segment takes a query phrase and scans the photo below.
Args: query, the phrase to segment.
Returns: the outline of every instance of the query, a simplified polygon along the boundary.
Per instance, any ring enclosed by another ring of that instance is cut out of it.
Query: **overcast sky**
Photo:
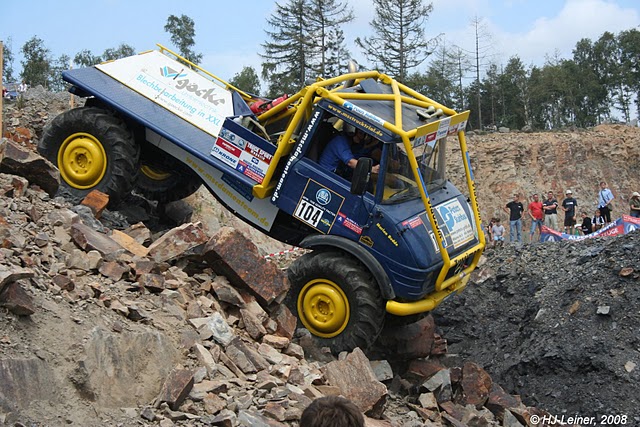
[[[163,27],[169,15],[187,15],[196,21],[196,51],[204,54],[202,67],[224,79],[229,79],[246,65],[254,66],[259,74],[261,45],[265,40],[266,18],[275,11],[275,2],[266,0],[235,0],[176,1],[86,0],[0,0],[0,39],[6,42],[10,36],[15,57],[14,70],[21,70],[21,46],[36,34],[55,57],[65,53],[71,57],[84,48],[100,55],[105,49],[124,43],[130,44],[138,51],[154,49],[157,42],[171,47],[168,36]],[[545,55],[569,58],[578,39],[588,38],[595,42],[604,31],[617,32],[640,27],[640,0],[433,0],[433,11],[427,23],[426,33],[430,38],[442,34],[444,43],[457,45],[472,51],[475,43],[470,21],[475,17],[482,19],[491,38],[495,62],[505,64],[510,56],[518,55],[526,65],[544,65]],[[344,29],[352,55],[361,64],[368,63],[351,40],[371,34],[370,22],[374,13],[371,0],[348,0],[357,19]]]

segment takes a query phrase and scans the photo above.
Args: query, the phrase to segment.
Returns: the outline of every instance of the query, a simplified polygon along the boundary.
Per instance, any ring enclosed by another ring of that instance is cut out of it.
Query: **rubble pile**
[[[12,101],[5,100],[3,104],[3,119],[2,136],[29,148],[35,149],[35,143],[41,135],[46,123],[62,112],[73,106],[80,106],[84,104],[84,100],[65,92],[52,93],[40,86],[29,89],[16,100]]]
[[[432,317],[393,330],[386,348],[390,359],[371,360],[359,349],[336,358],[326,349],[315,347],[310,336],[295,328],[297,320],[281,302],[289,286],[282,270],[263,258],[253,243],[236,230],[224,227],[209,237],[198,223],[185,223],[166,232],[153,234],[143,223],[110,229],[108,198],[96,191],[75,207],[61,198],[54,198],[22,177],[3,173],[0,177],[0,352],[0,423],[40,425],[94,425],[96,417],[102,425],[296,426],[304,408],[318,396],[340,394],[352,400],[366,414],[369,426],[526,425],[532,414],[543,412],[524,405],[519,397],[507,394],[475,363],[446,357],[446,341],[436,333]],[[15,151],[5,149],[2,166],[21,160],[8,157]]]
[[[475,282],[458,297],[449,301],[434,312],[436,320],[448,342],[450,352],[473,360],[485,368],[508,392],[521,395],[526,404],[544,408],[554,414],[578,414],[586,417],[614,415],[627,416],[627,425],[640,425],[640,336],[637,331],[640,320],[640,231],[621,236],[551,243],[539,243],[522,247],[510,246],[487,250],[484,263],[472,276]]]

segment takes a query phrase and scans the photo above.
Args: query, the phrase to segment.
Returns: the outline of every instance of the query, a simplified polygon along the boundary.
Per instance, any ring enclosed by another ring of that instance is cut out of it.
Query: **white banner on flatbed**
[[[204,131],[214,136],[218,136],[225,118],[233,115],[233,105],[231,95],[225,88],[195,72],[186,66],[157,51],[151,51],[145,53],[97,65],[96,68],[135,91],[170,111]]]

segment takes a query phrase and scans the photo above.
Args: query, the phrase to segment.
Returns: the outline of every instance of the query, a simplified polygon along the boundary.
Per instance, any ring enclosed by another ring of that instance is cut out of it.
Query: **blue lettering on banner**
[[[139,74],[137,78],[137,80],[141,82],[143,84],[151,88],[157,92],[161,92],[163,88],[154,81],[151,81],[147,80],[143,74]]]

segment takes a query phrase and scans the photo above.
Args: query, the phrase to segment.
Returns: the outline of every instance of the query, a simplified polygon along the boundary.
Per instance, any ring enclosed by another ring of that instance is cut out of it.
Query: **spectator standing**
[[[544,225],[549,228],[558,231],[558,226],[557,213],[558,203],[554,196],[553,192],[549,191],[547,194],[547,198],[543,202],[543,208],[545,215],[544,221]]]
[[[592,219],[592,231],[594,232],[600,230],[605,224],[605,220],[601,213],[599,209],[596,209],[594,215]]]
[[[493,242],[493,227],[495,224],[495,218],[491,218],[487,227],[488,240],[489,242]]]
[[[579,228],[585,236],[592,232],[592,222],[591,218],[587,216],[586,212],[582,212],[581,214],[582,222]]]
[[[629,202],[630,206],[630,216],[637,218],[640,218],[640,193],[636,192],[633,192]]]
[[[500,224],[500,218],[495,218],[495,223],[492,228],[493,242],[493,247],[498,246],[503,246],[504,240],[504,236],[505,230],[504,226]]]
[[[21,93],[22,93],[26,92],[27,88],[27,86],[23,79],[18,87],[18,91]]]
[[[519,196],[515,194],[512,201],[505,206],[504,210],[509,213],[510,227],[510,242],[513,242],[517,240],[517,242],[522,243],[522,213],[524,212],[524,208],[523,204],[519,200]]]
[[[540,239],[541,233],[541,228],[544,222],[544,213],[542,203],[539,199],[538,194],[533,194],[532,199],[528,206],[528,213],[532,220],[530,232],[530,240],[532,243],[536,227],[538,230],[538,234]]]
[[[350,401],[342,397],[334,396],[327,396],[318,398],[311,403],[302,413],[299,425],[301,427],[365,427],[364,417],[356,405]]]
[[[576,224],[576,211],[577,203],[576,199],[572,195],[572,190],[566,190],[565,195],[566,196],[562,203],[562,208],[565,213],[564,224],[564,229],[565,233],[570,234],[574,234],[574,228]]]
[[[614,199],[614,196],[612,192],[607,186],[606,181],[600,181],[600,190],[598,196],[598,208],[600,211],[601,216],[602,216],[607,224],[611,222],[611,203]]]

